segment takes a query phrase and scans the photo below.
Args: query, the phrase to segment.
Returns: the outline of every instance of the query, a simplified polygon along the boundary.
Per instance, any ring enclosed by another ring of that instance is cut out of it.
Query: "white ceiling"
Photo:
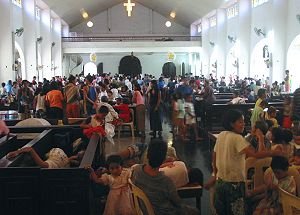
[[[132,2],[137,2],[143,5],[148,8],[150,8],[164,16],[168,18],[171,11],[175,11],[176,15],[175,22],[176,22],[189,28],[190,24],[204,16],[211,11],[219,7],[229,0],[132,0]],[[51,9],[72,27],[82,22],[82,18],[80,13],[80,9],[84,8],[89,14],[92,17],[109,8],[120,3],[127,2],[127,0],[43,0]]]

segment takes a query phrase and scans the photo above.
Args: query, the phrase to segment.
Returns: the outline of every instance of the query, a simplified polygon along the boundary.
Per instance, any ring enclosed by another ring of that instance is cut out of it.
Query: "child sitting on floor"
[[[107,166],[110,174],[103,174],[99,178],[91,167],[86,167],[90,172],[92,181],[96,183],[105,185],[109,185],[110,189],[105,206],[104,215],[112,214],[127,215],[132,215],[134,214],[133,210],[130,190],[128,184],[128,179],[130,178],[131,172],[129,169],[122,168],[122,158],[117,155],[112,155],[107,158]]]

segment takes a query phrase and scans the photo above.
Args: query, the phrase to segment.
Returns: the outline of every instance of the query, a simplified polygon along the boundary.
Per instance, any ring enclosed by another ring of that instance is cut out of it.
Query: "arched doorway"
[[[103,70],[103,62],[102,62],[98,64],[97,67],[97,73],[98,75],[102,75],[104,73]]]
[[[287,57],[287,68],[289,71],[291,84],[290,82],[291,89],[291,92],[294,92],[300,85],[300,63],[299,58],[300,60],[300,35],[298,35],[292,42],[288,50]]]
[[[141,64],[139,59],[131,54],[130,56],[126,56],[121,59],[119,65],[119,74],[123,74],[124,75],[133,77],[141,74],[142,73],[142,69]]]
[[[84,65],[84,76],[88,76],[89,74],[92,75],[96,75],[97,73],[97,65],[96,67],[95,63],[91,62],[88,62],[88,63]]]
[[[263,39],[257,43],[253,50],[251,57],[250,77],[257,79],[263,79],[267,77],[270,77],[271,65],[271,54],[269,51],[269,43],[268,39]]]
[[[25,61],[24,54],[20,46],[16,41],[15,43],[14,58],[15,60],[14,65],[15,75],[15,79],[21,78],[22,79],[26,79],[27,77],[26,78]]]
[[[239,42],[236,42],[233,47],[229,50],[226,61],[226,73],[225,77],[228,79],[226,81],[230,82],[230,79],[234,80],[238,75],[239,77],[239,58],[238,58],[240,54],[239,51],[240,51],[240,47]],[[240,77],[243,78],[245,77]]]
[[[170,77],[174,78],[176,75],[176,67],[174,63],[172,62],[168,62],[164,64],[162,69],[162,73],[165,77],[170,78]]]

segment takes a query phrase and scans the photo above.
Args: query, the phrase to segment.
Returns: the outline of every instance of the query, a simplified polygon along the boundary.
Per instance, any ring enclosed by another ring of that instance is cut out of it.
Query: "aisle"
[[[200,168],[204,175],[204,182],[210,177],[211,171],[210,173],[211,159],[210,153],[208,150],[208,141],[206,140],[196,143],[190,142],[184,143],[176,141],[173,141],[172,133],[170,133],[171,128],[170,121],[168,116],[164,115],[167,111],[163,111],[163,130],[162,134],[163,138],[169,145],[173,145],[175,147],[178,157],[185,162],[188,167],[193,167]],[[135,143],[141,142],[139,137],[132,138],[130,131],[126,132],[123,132],[120,139],[117,138],[117,134],[114,140],[114,144],[108,143],[106,145],[106,150],[107,154],[112,154],[121,150],[127,148],[127,146]],[[202,200],[202,215],[210,214],[209,211],[209,195],[208,191],[204,190]],[[148,117],[146,117],[146,133],[147,135],[145,143],[149,143],[150,139],[149,132],[150,132],[149,121]],[[195,202],[193,199],[183,200],[188,204],[195,206]]]

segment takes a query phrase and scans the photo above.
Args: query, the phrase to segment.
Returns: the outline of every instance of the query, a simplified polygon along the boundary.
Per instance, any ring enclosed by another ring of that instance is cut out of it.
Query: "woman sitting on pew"
[[[36,165],[40,166],[42,168],[64,168],[69,167],[71,162],[74,161],[77,163],[76,160],[78,161],[78,160],[82,159],[83,154],[84,153],[80,152],[76,155],[69,157],[66,155],[64,151],[60,148],[53,148],[46,154],[47,160],[44,161],[32,147],[25,147],[18,150],[11,152],[7,154],[7,159],[12,159],[16,157],[21,154],[25,153],[29,154],[32,158]]]
[[[255,126],[251,128],[251,134],[250,134],[245,137],[246,139],[252,146],[255,150],[256,151],[265,151],[266,149],[269,150],[271,149],[271,145],[270,141],[266,138],[266,135],[268,131],[268,124],[264,121],[257,121],[255,124]],[[263,141],[260,141],[260,139],[263,139]]]

